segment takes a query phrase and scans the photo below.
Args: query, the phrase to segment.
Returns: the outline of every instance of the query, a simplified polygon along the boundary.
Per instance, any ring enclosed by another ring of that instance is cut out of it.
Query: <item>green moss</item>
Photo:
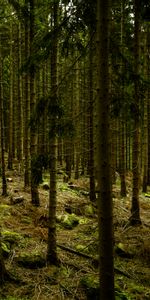
[[[10,212],[11,206],[2,204],[0,206],[0,219],[3,219],[5,216],[9,216],[10,214]]]
[[[86,206],[85,210],[85,214],[89,216],[93,215],[91,216],[93,216],[94,212],[93,207],[90,203],[90,205]]]
[[[8,243],[12,244],[16,243],[23,238],[19,233],[11,231],[2,231],[2,240],[5,242],[10,242]]]
[[[61,223],[62,226],[66,229],[72,229],[78,225],[79,223],[79,218],[74,214],[64,214],[66,215],[61,215],[57,216],[57,222]]]
[[[41,255],[39,252],[33,252],[31,253],[21,253],[21,255],[17,257],[16,258],[17,263],[21,266],[25,268],[35,269],[44,267],[46,264],[46,259],[42,256]]]
[[[19,298],[11,296],[9,298],[9,296],[6,298],[0,298],[0,300],[27,300],[27,298]]]
[[[3,256],[6,257],[8,257],[10,252],[10,245],[11,244],[7,243],[2,242],[1,244]]]
[[[122,291],[115,291],[115,300],[131,300],[131,299],[128,294]]]
[[[82,225],[87,224],[88,224],[89,220],[88,218],[84,217],[80,217],[79,222],[79,224],[84,224]]]
[[[93,299],[98,300],[99,298],[99,282],[98,277],[94,276],[95,275],[91,276],[93,275],[89,276],[87,275],[83,277],[82,276],[80,283],[83,288],[84,288],[87,298],[87,299],[91,299],[91,300]]]
[[[70,190],[67,184],[64,183],[59,186],[59,190],[63,192],[64,191],[70,191]]]
[[[133,283],[131,283],[129,290],[130,290],[130,294],[132,295],[139,294],[140,295],[145,294],[145,290],[146,290],[144,286],[142,285],[137,285]],[[149,292],[150,294],[150,291]]]
[[[84,252],[86,250],[84,249],[88,249],[83,245],[79,244],[76,246],[76,250],[80,252]]]

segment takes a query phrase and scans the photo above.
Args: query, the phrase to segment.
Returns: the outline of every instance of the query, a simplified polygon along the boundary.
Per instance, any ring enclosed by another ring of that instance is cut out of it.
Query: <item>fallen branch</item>
[[[99,261],[96,257],[95,259],[94,257],[89,255],[75,250],[69,247],[64,246],[64,245],[57,244],[58,247],[64,250],[79,256],[84,258],[91,259],[93,264],[93,265],[98,267],[99,263]],[[131,278],[131,276],[127,273],[115,267],[114,270],[116,274],[123,275],[127,277],[127,278]]]
[[[82,257],[94,260],[96,259],[94,258],[93,257],[89,255],[75,250],[69,247],[67,247],[63,245],[57,244],[58,247],[64,250],[77,255]]]

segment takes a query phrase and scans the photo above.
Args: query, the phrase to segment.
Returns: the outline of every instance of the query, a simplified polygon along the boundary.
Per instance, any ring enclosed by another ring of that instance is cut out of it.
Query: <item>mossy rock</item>
[[[57,222],[61,224],[65,229],[72,229],[78,225],[79,223],[79,218],[74,214],[64,214],[66,215],[61,215],[57,217]]]
[[[99,298],[100,289],[99,288],[99,282],[98,278],[95,278],[95,276],[86,276],[82,277],[82,278],[80,282],[81,286],[83,287],[86,294],[88,300],[98,300]]]
[[[33,253],[30,254],[22,253],[20,256],[16,257],[16,261],[20,267],[21,266],[25,268],[34,269],[35,269],[44,267],[46,264],[46,258],[44,258],[39,254],[34,253],[32,254]]]

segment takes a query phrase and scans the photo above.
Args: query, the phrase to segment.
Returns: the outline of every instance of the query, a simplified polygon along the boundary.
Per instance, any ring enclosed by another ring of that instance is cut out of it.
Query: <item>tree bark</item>
[[[109,108],[109,62],[109,30],[110,8],[110,0],[102,1],[104,0],[97,0],[97,53],[98,79],[97,102],[98,118],[97,145],[98,153],[97,157],[98,175],[98,187],[99,191],[98,196],[98,210],[99,232],[99,254],[100,268],[99,272],[100,288],[100,300],[115,300],[114,285],[114,261],[113,246],[114,242],[113,229],[113,219],[112,196],[111,167],[110,150],[111,146],[110,145]]]
[[[50,124],[50,150],[50,182],[49,205],[49,214],[48,235],[48,239],[47,258],[47,262],[51,264],[57,265],[58,263],[57,251],[56,238],[56,215],[57,197],[56,192],[57,194],[57,182],[56,178],[57,172],[57,149],[56,126],[56,116],[52,115],[49,120]],[[53,101],[52,105],[54,105],[58,100],[58,82],[57,75],[58,77],[57,71],[58,61],[57,63],[58,55],[58,39],[57,34],[58,12],[58,1],[54,0],[52,6],[52,12],[53,28],[55,32],[53,36],[53,44],[51,52],[51,92],[52,98],[51,96],[51,101]]]
[[[39,195],[38,188],[38,184],[36,183],[35,172],[35,163],[34,165],[37,155],[37,132],[36,134],[34,127],[33,129],[31,125],[30,134],[30,144],[31,164],[31,200],[33,205],[38,206],[40,205]],[[33,64],[30,68],[30,106],[31,114],[33,113],[35,108],[36,102],[35,83],[35,68]],[[30,54],[32,58],[32,56],[34,52],[33,45],[34,37],[35,17],[34,13],[35,5],[35,0],[30,0]]]
[[[5,171],[5,160],[4,139],[4,117],[3,100],[3,67],[3,61],[1,53],[1,48],[0,50],[0,120],[1,138],[1,154],[2,172],[2,195],[7,196],[7,185]],[[0,46],[1,47],[1,44]]]
[[[141,224],[140,213],[139,197],[140,179],[140,112],[139,114],[140,108],[140,101],[139,96],[140,98],[139,84],[139,80],[140,64],[139,66],[140,54],[139,50],[140,48],[140,0],[135,0],[134,3],[135,22],[134,25],[134,71],[135,75],[134,82],[134,106],[135,110],[133,124],[133,129],[132,162],[133,180],[132,201],[131,214],[130,221],[131,225],[136,225]]]

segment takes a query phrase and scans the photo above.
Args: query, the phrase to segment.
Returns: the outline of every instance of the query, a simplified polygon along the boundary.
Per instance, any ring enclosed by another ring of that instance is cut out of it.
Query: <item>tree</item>
[[[0,126],[1,132],[0,130],[1,140],[1,154],[2,172],[2,195],[6,196],[7,194],[7,184],[5,172],[5,159],[4,138],[4,113],[3,96],[3,60],[1,50],[1,36],[0,39]]]
[[[90,186],[90,200],[93,202],[95,202],[96,198],[95,191],[95,173],[94,154],[94,128],[93,130],[94,122],[94,109],[93,90],[93,47],[95,34],[94,36],[93,32],[92,27],[90,23],[90,28],[89,33],[90,37],[89,54],[89,99],[90,97],[89,102],[89,168]]]
[[[30,113],[30,107],[29,88],[29,74],[30,73],[26,72],[24,78],[24,156],[25,160],[24,173],[24,186],[27,187],[30,185],[29,162],[29,158],[30,148],[29,150],[30,142],[29,121]],[[24,40],[25,38],[24,45],[25,43],[24,56],[24,61],[26,61],[26,59],[29,59],[29,18],[26,18],[24,27],[25,35]],[[25,2],[27,9],[29,5],[28,0],[26,0]]]
[[[30,131],[30,144],[31,164],[31,200],[33,205],[38,206],[40,205],[40,202],[38,190],[38,183],[36,163],[37,159],[37,134],[33,125],[32,124]],[[36,100],[35,81],[35,67],[33,63],[31,61],[30,72],[30,106],[31,114],[33,114],[35,109],[36,104]],[[33,57],[34,53],[34,45],[33,47],[35,32],[35,14],[34,9],[35,11],[35,2],[34,0],[30,0],[30,56]]]
[[[134,101],[133,105],[134,105],[133,127],[133,138],[132,159],[132,164],[133,180],[132,201],[131,213],[130,222],[133,225],[141,224],[140,213],[139,199],[140,177],[140,83],[139,79],[140,73],[140,51],[139,53],[140,47],[140,0],[135,0],[134,3],[134,20],[135,18],[134,25]]]
[[[110,0],[105,1],[99,0],[97,2],[97,55],[98,77],[97,103],[98,111],[98,120],[97,143],[97,149],[98,153],[97,158],[98,184],[99,191],[98,196],[98,211],[99,233],[99,266],[100,270],[99,274],[100,286],[100,300],[115,300],[114,287],[114,274],[113,251],[113,245],[114,241],[113,236],[113,221],[112,198],[111,170],[110,161],[110,139],[109,135],[110,131],[109,126],[109,75],[109,30],[110,8]]]
[[[48,234],[48,238],[47,259],[48,263],[50,263],[56,265],[58,264],[57,250],[56,241],[56,207],[57,203],[56,188],[56,184],[57,162],[57,148],[56,125],[56,120],[57,116],[55,114],[50,116],[49,115],[50,129],[50,142],[49,147],[50,147],[49,151],[50,155],[50,182],[49,205],[49,213]],[[53,34],[53,43],[51,51],[51,99],[52,103],[49,104],[53,107],[58,103],[58,82],[57,75],[58,77],[57,71],[58,63],[57,58],[58,60],[58,38],[57,34],[58,16],[58,12],[59,4],[57,0],[54,0],[52,4],[52,23],[54,31]]]

